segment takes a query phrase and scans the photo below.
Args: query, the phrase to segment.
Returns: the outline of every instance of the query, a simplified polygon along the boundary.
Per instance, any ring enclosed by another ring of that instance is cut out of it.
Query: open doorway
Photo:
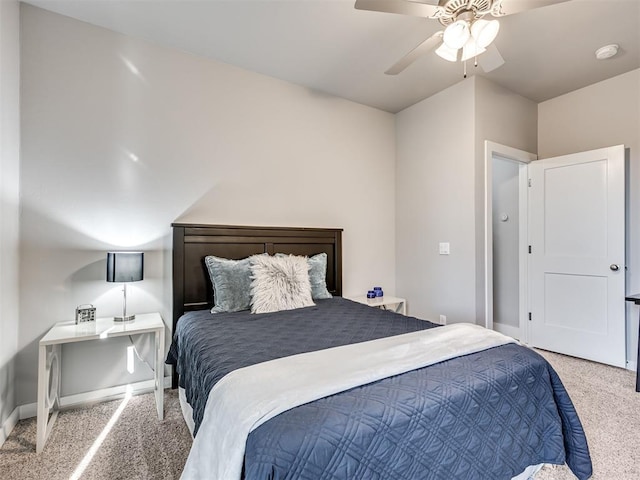
[[[536,159],[536,155],[492,142],[486,140],[485,145],[485,308],[486,327],[527,342],[528,334],[526,326],[527,306],[527,197],[528,180],[527,169],[528,163]]]

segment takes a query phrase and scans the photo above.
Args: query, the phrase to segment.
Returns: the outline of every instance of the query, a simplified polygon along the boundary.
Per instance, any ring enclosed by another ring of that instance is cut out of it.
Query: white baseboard
[[[98,402],[113,400],[124,397],[130,387],[132,395],[143,394],[154,390],[154,379],[130,384],[107,388],[83,393],[64,396],[60,398],[60,407],[64,408]],[[17,408],[20,420],[37,416],[37,403],[29,403],[31,404],[22,405]],[[171,387],[171,376],[164,376],[164,389]]]
[[[508,336],[516,339],[520,339],[520,328],[509,325],[494,322],[493,325],[494,330],[498,332]]]
[[[0,431],[0,447],[2,446],[19,420],[19,409],[17,406],[1,426]]]

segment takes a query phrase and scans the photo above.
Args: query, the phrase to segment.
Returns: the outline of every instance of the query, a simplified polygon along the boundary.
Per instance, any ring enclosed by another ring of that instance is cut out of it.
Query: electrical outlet
[[[440,316],[439,314],[440,324],[442,325],[446,325],[447,323],[447,318],[446,316],[441,314]]]

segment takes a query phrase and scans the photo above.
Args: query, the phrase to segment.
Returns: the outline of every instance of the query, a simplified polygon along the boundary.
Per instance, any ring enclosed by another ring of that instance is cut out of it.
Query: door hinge
[[[532,252],[532,248],[530,244],[528,247],[528,253],[531,254]]]
[[[530,177],[528,180],[528,187],[531,187],[532,186],[532,182]]]
[[[528,312],[528,320],[531,321],[532,319],[532,313],[530,312]]]

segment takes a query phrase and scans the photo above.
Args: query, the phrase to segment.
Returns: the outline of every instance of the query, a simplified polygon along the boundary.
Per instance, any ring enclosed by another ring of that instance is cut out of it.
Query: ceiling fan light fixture
[[[436,54],[445,60],[452,62],[456,62],[458,59],[458,53],[459,49],[450,48],[448,45],[443,42],[435,51]]]
[[[463,48],[462,52],[461,61],[463,62],[479,55],[485,52],[487,50],[483,47],[482,47],[475,42],[473,38],[470,38]]]
[[[456,49],[462,48],[468,41],[471,35],[467,21],[463,20],[457,20],[446,27],[443,36],[443,41],[449,48]]]
[[[474,22],[471,27],[471,35],[479,47],[485,48],[495,40],[499,31],[500,25],[498,20],[490,20],[479,19]]]

